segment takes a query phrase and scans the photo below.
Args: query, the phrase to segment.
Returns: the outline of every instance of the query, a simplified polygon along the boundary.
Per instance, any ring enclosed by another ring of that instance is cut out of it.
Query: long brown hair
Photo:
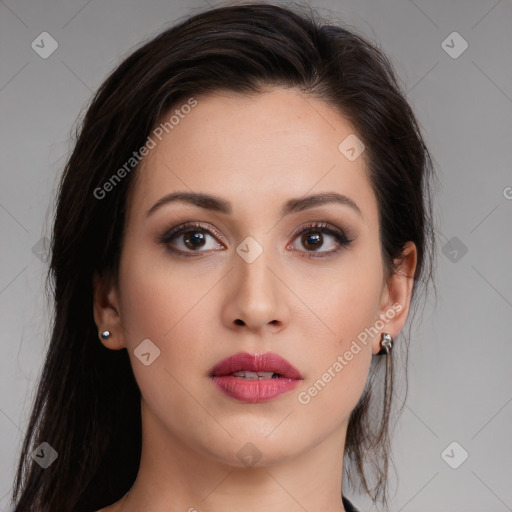
[[[146,141],[161,117],[186,98],[221,89],[241,93],[257,93],[269,85],[297,88],[332,105],[353,124],[366,147],[369,177],[378,201],[381,242],[385,269],[390,274],[407,241],[414,241],[418,254],[413,296],[419,286],[431,280],[434,245],[430,183],[434,175],[432,163],[414,115],[396,79],[392,66],[381,50],[351,30],[324,21],[310,10],[278,6],[265,2],[249,2],[219,7],[191,15],[139,47],[112,72],[91,100],[77,134],[74,149],[66,165],[60,185],[52,236],[51,261],[48,279],[55,303],[51,339],[40,377],[19,462],[13,494],[14,512],[91,512],[115,502],[127,492],[137,476],[141,450],[140,392],[134,377],[127,352],[106,350],[99,342],[92,311],[94,272],[117,280],[127,202],[138,166],[113,185],[106,196],[98,192]],[[374,499],[385,503],[389,456],[389,417],[393,386],[393,355],[373,358],[367,387],[351,415],[346,440],[346,472],[350,481],[356,483]],[[29,455],[45,441],[59,454],[54,463],[44,470]]]

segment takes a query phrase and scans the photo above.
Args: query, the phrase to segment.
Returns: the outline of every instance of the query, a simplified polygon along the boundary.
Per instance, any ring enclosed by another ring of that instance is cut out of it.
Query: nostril
[[[239,325],[243,325],[245,323],[242,320],[238,319],[236,319],[235,322],[235,324]]]

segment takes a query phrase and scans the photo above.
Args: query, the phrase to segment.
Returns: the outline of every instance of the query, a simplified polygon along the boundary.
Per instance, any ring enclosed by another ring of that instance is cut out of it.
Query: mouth
[[[298,385],[303,378],[299,371],[285,359],[276,354],[270,352],[262,354],[238,353],[219,362],[211,369],[209,376],[218,389],[228,396],[239,401],[253,403],[268,401],[291,390]]]
[[[231,375],[242,379],[253,380],[285,378],[292,379],[302,379],[300,372],[285,359],[278,355],[270,352],[261,354],[239,353],[225,359],[216,364],[210,371],[210,377],[223,376]]]

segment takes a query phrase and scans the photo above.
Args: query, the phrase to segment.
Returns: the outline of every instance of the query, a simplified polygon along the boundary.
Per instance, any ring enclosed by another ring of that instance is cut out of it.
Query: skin
[[[95,277],[94,317],[99,331],[108,329],[113,335],[102,342],[109,350],[127,349],[142,396],[143,454],[137,479],[127,495],[101,512],[226,511],[343,511],[341,492],[344,446],[349,416],[362,394],[367,379],[372,355],[379,351],[380,335],[374,336],[324,388],[305,405],[297,397],[313,385],[362,332],[398,303],[403,307],[381,330],[396,337],[406,322],[416,263],[416,247],[408,242],[399,271],[387,279],[382,260],[376,199],[367,176],[365,154],[350,162],[337,147],[354,130],[348,122],[323,101],[291,89],[274,88],[253,96],[219,93],[198,97],[198,104],[146,157],[128,206],[118,288]],[[253,353],[276,352],[302,372],[303,380],[297,388],[267,403],[246,404],[225,396],[212,383],[207,373],[219,361],[242,350]],[[174,191],[199,192],[217,195],[232,203],[232,214],[214,212],[181,202],[166,204],[147,217],[146,211],[162,197]],[[158,241],[159,234],[186,221],[196,221],[223,236],[207,235],[199,256],[183,234],[170,243],[193,257],[179,257]],[[283,216],[278,212],[286,200],[326,192],[337,192],[354,200],[361,214],[346,205],[328,204]],[[316,252],[303,236],[293,236],[300,227],[319,220],[345,231],[353,241],[330,257],[322,256],[338,246],[333,235],[320,231],[324,242],[313,241]],[[160,349],[160,356],[145,367],[133,352],[144,339],[149,339]],[[238,255],[236,247],[250,235],[264,250],[251,264]],[[246,468],[236,453],[250,441],[262,457],[256,465]]]

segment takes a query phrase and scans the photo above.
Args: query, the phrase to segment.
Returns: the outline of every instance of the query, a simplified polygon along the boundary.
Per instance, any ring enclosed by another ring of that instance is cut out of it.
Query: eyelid
[[[320,220],[318,221],[315,220],[307,223],[298,228],[293,232],[291,236],[295,238],[305,232],[314,230],[330,232],[333,234],[344,236],[348,238],[344,230],[336,227],[329,222]]]

